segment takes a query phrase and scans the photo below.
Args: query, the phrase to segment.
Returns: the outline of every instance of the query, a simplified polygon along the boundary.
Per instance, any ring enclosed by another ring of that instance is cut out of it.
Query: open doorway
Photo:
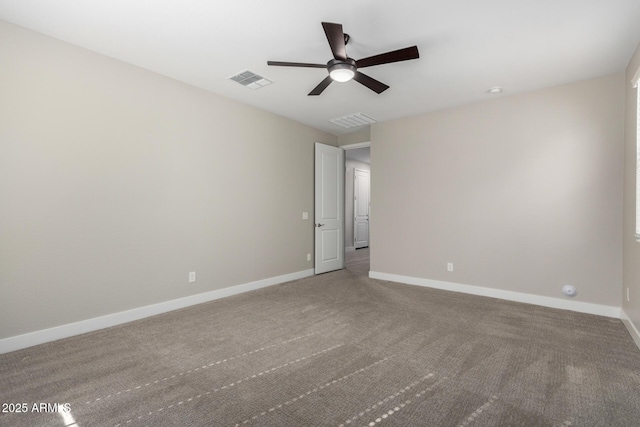
[[[371,172],[370,159],[370,142],[342,146],[345,152],[345,259],[347,268],[355,272],[368,275],[369,265],[370,239],[369,235],[370,193],[370,176]]]

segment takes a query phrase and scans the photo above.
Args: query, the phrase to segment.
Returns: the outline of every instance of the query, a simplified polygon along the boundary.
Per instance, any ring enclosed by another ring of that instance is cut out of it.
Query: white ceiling
[[[22,26],[290,118],[337,135],[350,132],[331,123],[329,119],[361,111],[381,121],[467,104],[492,97],[485,92],[493,86],[503,86],[503,96],[605,75],[624,70],[640,39],[640,0],[357,0],[253,0],[231,1],[205,0],[0,0],[0,19]],[[267,60],[324,63],[331,59],[331,53],[321,25],[322,21],[341,23],[351,36],[347,49],[349,56],[357,59],[413,45],[418,45],[421,59],[363,69],[365,73],[389,85],[390,89],[378,95],[356,82],[334,83],[319,97],[306,96],[326,75],[325,69],[277,67],[266,66]],[[255,92],[227,79],[246,68],[276,82]]]

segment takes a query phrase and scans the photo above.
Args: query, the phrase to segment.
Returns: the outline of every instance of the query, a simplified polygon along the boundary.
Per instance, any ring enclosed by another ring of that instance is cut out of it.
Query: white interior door
[[[344,268],[344,149],[319,143],[315,143],[315,273],[318,274]]]
[[[356,249],[369,246],[369,219],[370,197],[370,174],[368,171],[356,169],[354,172],[354,245]]]

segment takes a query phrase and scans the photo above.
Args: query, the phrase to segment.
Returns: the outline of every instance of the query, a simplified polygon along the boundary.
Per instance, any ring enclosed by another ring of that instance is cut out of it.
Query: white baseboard
[[[314,269],[302,271],[220,289],[177,299],[102,316],[60,326],[7,338],[0,340],[0,354],[9,352],[56,340],[113,326],[194,305],[270,286],[311,276],[314,274]]]
[[[561,309],[616,318],[621,319],[621,308],[619,307],[556,298],[503,290],[428,279],[370,271],[369,276],[370,278],[426,287],[483,296],[531,304],[554,308]]]
[[[356,250],[354,246],[350,246],[345,248],[345,252],[351,252]]]
[[[624,309],[621,309],[621,320],[625,325],[632,338],[639,349],[640,349],[640,330],[636,327],[627,314]]]

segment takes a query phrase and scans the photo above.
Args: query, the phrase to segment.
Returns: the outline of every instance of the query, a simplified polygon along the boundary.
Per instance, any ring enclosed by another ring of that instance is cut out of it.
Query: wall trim
[[[621,309],[621,319],[630,334],[639,350],[640,348],[640,331],[634,324],[624,309]]]
[[[351,252],[356,250],[357,249],[353,246],[347,246],[349,247],[345,247],[345,252]]]
[[[0,340],[0,354],[22,349],[36,345],[106,328],[194,305],[235,295],[270,286],[304,278],[315,275],[313,268],[297,272],[215,290],[146,306],[89,319],[7,338]]]
[[[621,308],[617,307],[544,296],[523,293],[483,287],[435,280],[370,271],[369,276],[370,278],[426,287],[451,291],[495,298],[560,309],[561,309],[621,319]]]
[[[350,144],[340,146],[338,147],[347,150],[370,147],[371,146],[371,142],[369,141],[365,141],[367,142],[363,142]]]

